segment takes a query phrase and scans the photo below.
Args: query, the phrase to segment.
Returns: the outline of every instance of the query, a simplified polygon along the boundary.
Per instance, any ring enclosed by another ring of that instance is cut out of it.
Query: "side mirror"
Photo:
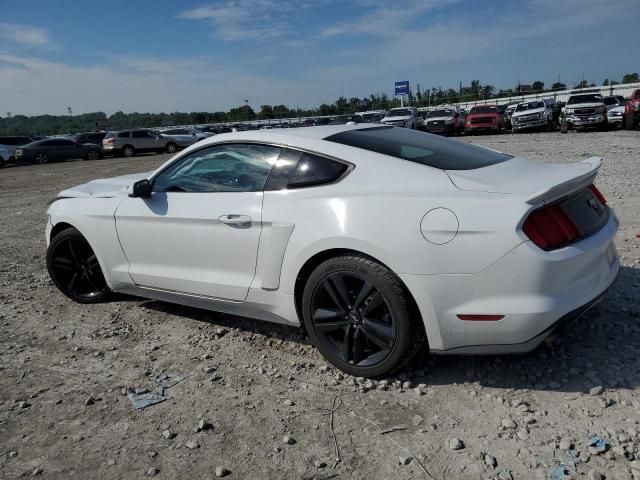
[[[138,181],[134,183],[129,197],[138,198],[138,197],[147,198],[151,197],[152,190],[150,181],[148,179],[144,179]]]

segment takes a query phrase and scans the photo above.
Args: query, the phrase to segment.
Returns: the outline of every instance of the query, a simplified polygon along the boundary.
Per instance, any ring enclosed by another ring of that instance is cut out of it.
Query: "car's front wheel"
[[[371,377],[380,377],[391,373],[409,362],[424,341],[424,329],[418,316],[412,311],[408,298],[398,277],[386,267],[375,261],[365,257],[350,255],[335,257],[325,261],[314,270],[305,285],[302,301],[303,319],[307,330],[314,344],[327,360],[342,371],[356,376]]]
[[[177,150],[177,145],[174,143],[171,142],[166,145],[166,152],[171,154],[176,152]]]
[[[51,242],[47,251],[47,267],[51,278],[59,290],[66,296],[79,303],[96,303],[104,301],[108,296],[110,292],[95,253],[83,235],[76,228],[69,228],[56,235]]]
[[[48,163],[49,159],[47,154],[45,153],[39,153],[35,156],[34,160],[36,164],[44,164]]]

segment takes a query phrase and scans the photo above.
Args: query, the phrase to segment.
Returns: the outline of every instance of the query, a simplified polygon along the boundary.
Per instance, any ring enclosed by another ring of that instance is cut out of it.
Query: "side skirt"
[[[241,302],[179,292],[139,286],[130,286],[115,290],[118,293],[137,296],[150,299],[218,312],[247,317],[264,321],[292,326],[299,326],[299,323],[293,323],[278,315],[266,310],[262,309],[259,305],[247,302]]]

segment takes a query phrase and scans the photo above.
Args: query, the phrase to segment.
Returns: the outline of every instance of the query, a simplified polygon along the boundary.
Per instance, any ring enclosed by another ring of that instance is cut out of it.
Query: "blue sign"
[[[398,81],[400,82],[395,82],[395,94],[396,96],[401,95],[408,95],[409,93],[409,81]]]

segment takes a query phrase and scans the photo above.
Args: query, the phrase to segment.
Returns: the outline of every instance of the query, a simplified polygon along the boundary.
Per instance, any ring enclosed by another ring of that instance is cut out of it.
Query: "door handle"
[[[251,226],[251,217],[246,215],[228,214],[230,215],[223,215],[218,218],[220,222],[230,226],[241,228],[247,228]]]

